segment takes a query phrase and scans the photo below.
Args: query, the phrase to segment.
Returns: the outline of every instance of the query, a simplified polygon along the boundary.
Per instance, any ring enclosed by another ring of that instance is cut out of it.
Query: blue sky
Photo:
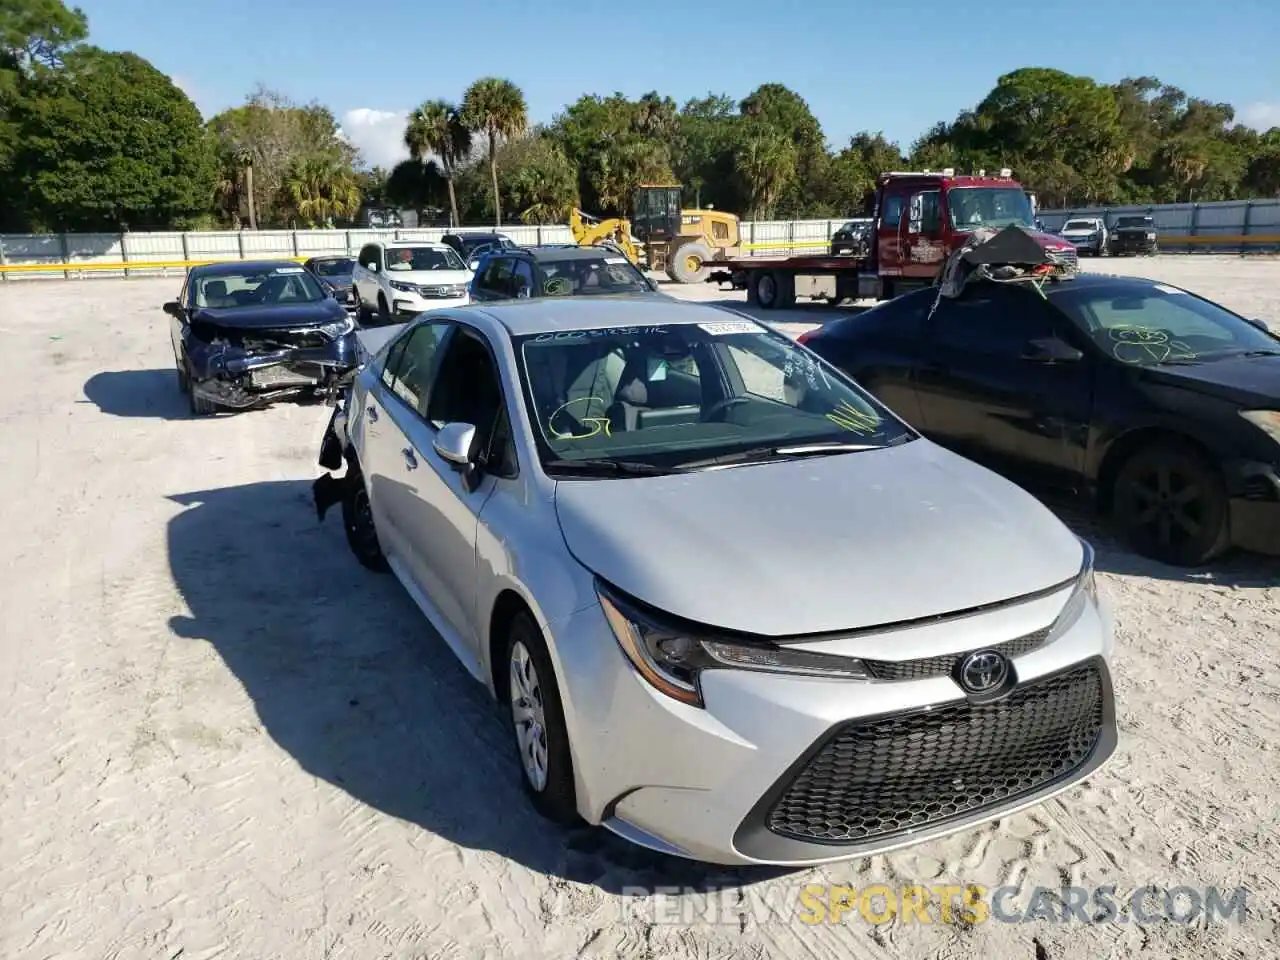
[[[742,98],[762,82],[783,82],[805,98],[835,146],[860,130],[880,130],[905,147],[932,124],[980,101],[1001,73],[1023,66],[1052,66],[1111,83],[1127,75],[1154,75],[1197,96],[1236,104],[1239,120],[1264,128],[1280,123],[1280,0],[1072,0],[1051,4],[841,0],[737,0],[653,6],[685,14],[679,26],[619,0],[482,0],[448,4],[421,0],[72,0],[88,14],[92,42],[108,49],[135,51],[175,78],[207,116],[240,102],[260,82],[301,102],[315,99],[329,106],[372,163],[398,160],[404,112],[425,98],[458,98],[469,81],[484,74],[505,75],[523,88],[534,121],[549,121],[561,107],[587,92],[638,95],[655,88],[680,102],[715,91]]]

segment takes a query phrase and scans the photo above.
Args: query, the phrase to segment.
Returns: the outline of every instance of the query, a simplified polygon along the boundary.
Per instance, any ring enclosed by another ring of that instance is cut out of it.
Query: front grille
[[[903,661],[861,660],[875,679],[886,681],[909,681],[947,675],[959,660],[978,649],[997,651],[1010,658],[1024,655],[1044,645],[1050,634],[1051,628],[1043,629],[1002,643],[949,654]]]
[[[1257,502],[1272,502],[1277,500],[1277,492],[1274,484],[1267,478],[1263,476],[1251,476],[1245,482],[1243,492],[1244,499]]]
[[[771,832],[800,840],[844,844],[877,840],[934,825],[1030,794],[1071,774],[1088,760],[1101,736],[1104,719],[1104,679],[1097,664],[1091,663],[1022,686],[1000,701],[978,704],[964,703],[850,723],[838,728],[805,766],[771,808],[766,821]]]
[[[251,382],[254,387],[261,388],[281,388],[297,386],[307,386],[316,384],[317,380],[313,377],[292,370],[282,365],[262,368],[251,372]]]
[[[1073,268],[1078,268],[1079,257],[1077,249],[1073,249],[1067,250],[1055,250],[1047,251],[1048,258],[1055,263]]]

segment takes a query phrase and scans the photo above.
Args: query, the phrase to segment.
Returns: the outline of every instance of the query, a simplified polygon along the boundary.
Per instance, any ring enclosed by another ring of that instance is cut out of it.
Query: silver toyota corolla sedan
[[[349,545],[364,566],[392,571],[467,669],[503,705],[532,805],[556,822],[584,819],[655,850],[714,863],[801,865],[867,855],[960,830],[1045,800],[1095,771],[1116,749],[1111,617],[1095,589],[1091,549],[1023,489],[923,438],[840,372],[784,336],[745,316],[689,303],[590,299],[529,301],[441,310],[383,336],[330,422],[319,461],[329,473],[315,482],[317,510],[340,503]]]

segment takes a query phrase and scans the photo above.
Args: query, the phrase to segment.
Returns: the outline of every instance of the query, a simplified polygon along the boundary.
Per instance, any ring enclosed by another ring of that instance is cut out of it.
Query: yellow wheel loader
[[[612,247],[622,253],[638,267],[665,272],[670,279],[683,283],[705,282],[713,262],[740,255],[740,219],[735,215],[709,209],[682,209],[680,185],[641,185],[635,194],[633,219],[621,218],[595,219],[577,210],[571,211],[570,226],[576,243],[583,245],[600,245]]]

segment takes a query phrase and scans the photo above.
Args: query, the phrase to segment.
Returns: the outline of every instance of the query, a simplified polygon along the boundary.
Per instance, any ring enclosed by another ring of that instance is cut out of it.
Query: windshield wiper
[[[885,445],[834,441],[780,446],[776,445],[756,447],[708,458],[680,463],[674,467],[681,472],[725,465],[736,465],[782,459],[793,459],[804,456],[828,455],[877,449]]]
[[[589,476],[665,476],[676,472],[671,469],[640,462],[610,459],[583,459],[579,460],[561,459],[554,459],[543,463],[545,470],[563,473],[573,473]]]
[[[1237,356],[1250,357],[1280,356],[1280,349],[1255,349],[1242,352]]]

